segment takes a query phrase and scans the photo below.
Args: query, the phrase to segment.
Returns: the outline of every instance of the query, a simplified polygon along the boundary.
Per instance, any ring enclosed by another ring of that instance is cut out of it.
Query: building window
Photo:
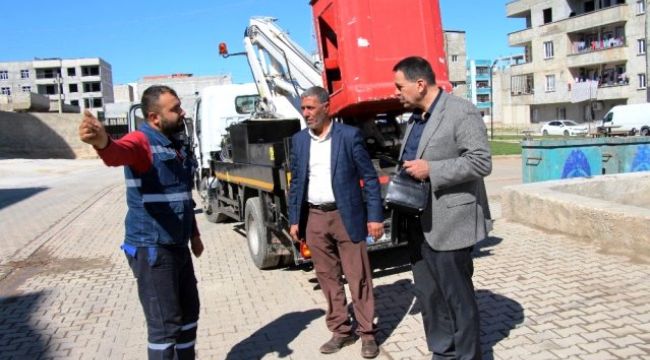
[[[644,73],[640,73],[642,74],[638,74],[638,88],[641,89],[645,89],[646,87],[646,74]]]
[[[645,0],[638,0],[636,3],[636,14],[644,14],[645,12]]]
[[[1,70],[0,73],[0,80],[7,80],[8,78],[8,71],[4,70]]]
[[[553,43],[552,41],[548,41],[543,43],[544,47],[544,57],[545,59],[549,59],[554,57],[554,50]]]
[[[533,74],[526,74],[524,75],[516,75],[511,77],[511,95],[519,95],[534,94],[534,78]]]
[[[97,66],[83,66],[82,69],[82,76],[98,76],[99,74],[99,67]]]
[[[545,83],[546,88],[546,92],[554,92],[555,90],[555,75],[546,75],[546,85]]]
[[[544,24],[546,24],[552,22],[552,8],[548,8],[543,10],[543,18]]]
[[[72,106],[77,106],[78,108],[79,104],[79,100],[71,100],[70,103]]]
[[[78,84],[69,84],[69,91],[70,93],[74,93],[78,92]]]
[[[451,61],[453,62],[457,62],[458,60],[458,55],[451,55]]]
[[[84,101],[84,107],[87,108],[95,108],[102,107],[102,99],[100,98],[85,98]]]
[[[25,69],[24,69],[20,71],[21,75],[21,79],[28,79],[29,77],[29,70]]]
[[[645,39],[638,39],[637,42],[637,53],[638,55],[642,55],[646,53],[646,44]]]
[[[1,88],[0,89],[0,93],[3,95],[11,95],[11,88],[9,87],[3,87]]]
[[[67,75],[71,77],[76,76],[76,68],[72,67],[71,68],[67,68]]]
[[[21,91],[27,93],[31,92],[31,86],[22,86],[21,89]]]
[[[101,90],[101,86],[100,82],[90,82],[86,83],[83,83],[83,91],[86,92],[100,92]]]
[[[52,84],[47,84],[45,85],[38,85],[37,88],[37,93],[43,95],[55,95],[56,93],[56,85]]]

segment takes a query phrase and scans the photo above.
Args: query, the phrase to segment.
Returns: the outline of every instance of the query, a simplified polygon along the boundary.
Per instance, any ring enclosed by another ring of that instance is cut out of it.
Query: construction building
[[[71,59],[50,58],[46,59],[37,59],[30,61],[0,62],[0,93],[11,102],[11,98],[23,93],[36,93],[49,98],[51,104],[50,109],[55,110],[61,105],[70,105],[76,107],[80,110],[87,109],[101,109],[105,103],[113,102],[113,86],[111,65],[100,58],[79,58]]]

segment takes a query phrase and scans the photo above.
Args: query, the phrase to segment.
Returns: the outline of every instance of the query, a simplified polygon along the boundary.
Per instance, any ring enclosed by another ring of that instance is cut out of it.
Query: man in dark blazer
[[[380,190],[377,175],[364,144],[364,139],[357,128],[332,121],[328,114],[329,94],[322,87],[312,87],[301,95],[301,109],[308,127],[292,137],[291,164],[291,177],[289,193],[289,210],[290,234],[295,241],[305,239],[311,251],[315,272],[328,304],[326,323],[333,336],[320,348],[320,352],[327,354],[336,352],[344,346],[354,343],[356,339],[348,316],[346,296],[341,274],[344,274],[349,286],[357,327],[356,333],[362,340],[361,355],[365,358],[375,358],[379,350],[374,338],[374,301],[371,269],[368,258],[366,240],[368,235],[377,240],[383,233],[383,215]]]
[[[479,314],[472,281],[473,263],[471,252],[474,244],[487,236],[489,226],[491,222],[483,178],[491,173],[491,155],[484,123],[476,107],[468,101],[443,92],[435,83],[435,76],[429,63],[421,57],[409,57],[400,61],[393,68],[397,96],[404,106],[414,112],[406,129],[400,156],[405,170],[414,178],[428,182],[431,187],[431,196],[425,211],[418,217],[406,217],[416,295],[420,303],[427,342],[434,359],[480,359],[481,355],[479,336]]]

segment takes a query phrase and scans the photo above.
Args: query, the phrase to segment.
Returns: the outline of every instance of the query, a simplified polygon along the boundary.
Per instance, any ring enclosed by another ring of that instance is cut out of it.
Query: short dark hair
[[[328,102],[329,100],[329,94],[325,88],[318,86],[314,86],[309,88],[301,94],[301,99],[307,97],[315,97],[317,98],[319,102],[323,104]]]
[[[141,99],[141,103],[142,113],[146,120],[150,112],[155,112],[159,111],[158,101],[161,95],[167,93],[171,94],[178,98],[178,96],[174,89],[168,86],[162,85],[154,85],[147,88],[144,92]]]
[[[407,81],[416,81],[419,79],[423,79],[430,85],[435,85],[435,75],[429,62],[424,58],[417,56],[412,56],[400,60],[393,68],[393,72],[402,71]]]

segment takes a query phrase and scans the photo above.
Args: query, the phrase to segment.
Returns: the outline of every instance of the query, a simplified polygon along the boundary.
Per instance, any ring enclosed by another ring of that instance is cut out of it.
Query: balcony
[[[532,28],[528,28],[514,32],[508,34],[508,42],[510,46],[521,46],[532,41],[535,37],[535,33]]]
[[[506,16],[513,18],[519,18],[523,17],[530,16],[531,9],[536,2],[535,0],[514,0],[506,4]]]
[[[524,74],[533,73],[533,66],[532,62],[526,62],[528,63],[524,63],[513,65],[510,67],[512,75],[520,75]]]
[[[619,84],[608,86],[599,86],[597,94],[597,100],[602,100],[625,99],[630,97],[630,83],[625,83],[623,84]]]
[[[624,5],[617,5],[591,12],[585,13],[562,20],[565,24],[565,27],[564,31],[568,33],[586,30],[619,22],[625,22],[628,17],[629,7],[623,4]]]
[[[574,55],[587,53],[626,46],[625,36],[604,38],[606,37],[593,37],[582,34],[575,35],[570,36],[570,48],[569,55]],[[613,35],[614,30],[606,32]]]
[[[568,68],[583,67],[592,65],[616,62],[624,62],[628,60],[625,46],[620,46],[618,47],[608,48],[600,50],[591,50],[581,53],[568,55],[566,60]]]

